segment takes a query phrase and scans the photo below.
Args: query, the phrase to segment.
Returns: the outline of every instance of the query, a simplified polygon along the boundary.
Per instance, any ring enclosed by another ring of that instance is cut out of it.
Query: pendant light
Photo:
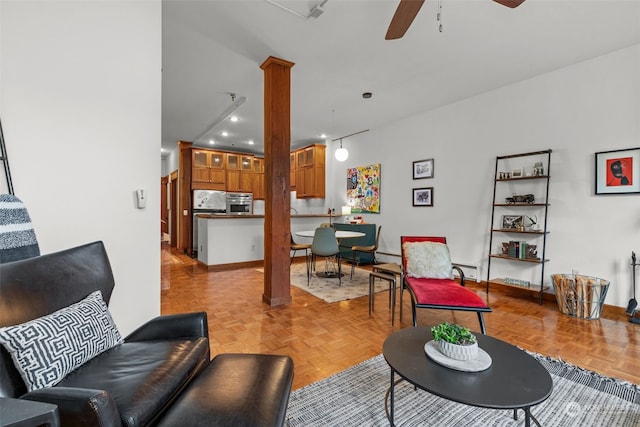
[[[337,138],[332,140],[332,142],[338,141],[339,139],[340,143],[340,147],[334,153],[336,160],[341,161],[341,162],[347,160],[349,153],[347,149],[343,148],[342,143],[342,138],[346,138],[363,133],[369,131],[369,129],[367,129]]]
[[[336,150],[334,155],[335,155],[336,160],[341,161],[346,161],[349,155],[348,150],[342,147],[342,138],[340,138],[340,147]]]

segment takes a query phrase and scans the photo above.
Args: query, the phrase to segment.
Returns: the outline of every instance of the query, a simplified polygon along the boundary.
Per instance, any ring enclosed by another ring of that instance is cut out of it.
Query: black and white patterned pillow
[[[110,314],[100,291],[95,291],[81,301],[53,313],[22,324],[0,328],[0,342],[9,352],[29,391],[52,386],[58,383],[69,373],[99,354],[123,342],[122,338]]]

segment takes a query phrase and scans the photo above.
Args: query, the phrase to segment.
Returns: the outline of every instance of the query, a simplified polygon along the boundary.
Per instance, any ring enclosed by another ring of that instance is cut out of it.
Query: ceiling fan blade
[[[404,35],[418,13],[424,2],[424,0],[400,0],[400,4],[398,6],[392,19],[385,37],[385,40],[399,39]]]
[[[525,1],[526,0],[493,0],[496,2],[504,6],[510,7],[511,8],[515,8],[517,7]]]

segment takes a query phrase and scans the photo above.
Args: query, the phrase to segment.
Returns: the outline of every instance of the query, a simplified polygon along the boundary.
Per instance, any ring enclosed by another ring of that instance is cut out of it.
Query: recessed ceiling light
[[[322,134],[319,136],[323,139],[326,139],[326,134],[322,133],[324,134]]]
[[[210,145],[214,145],[215,143],[216,142],[212,139],[210,139],[209,142]]]
[[[227,137],[228,136],[228,132],[227,131],[224,131],[220,134],[224,137]]]
[[[238,121],[238,117],[234,115],[235,116],[231,116],[230,119],[231,122],[236,122]]]
[[[254,141],[253,140],[249,140],[248,143],[249,145],[253,145],[254,143]]]

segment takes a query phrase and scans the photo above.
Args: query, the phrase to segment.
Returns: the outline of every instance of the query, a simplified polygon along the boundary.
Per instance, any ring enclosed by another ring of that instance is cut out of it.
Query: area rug
[[[640,386],[606,377],[552,358],[530,352],[550,373],[554,383],[552,395],[545,402],[531,408],[532,413],[544,427],[562,426],[599,427],[607,426],[636,427],[640,425]],[[287,417],[289,426],[349,426],[360,427],[389,426],[385,411],[384,397],[389,385],[390,374],[389,367],[381,354],[332,376],[292,392],[289,403]],[[524,426],[524,413],[519,411],[518,420],[513,420],[513,410],[498,410],[479,408],[455,403],[420,390],[415,390],[411,384],[403,380],[395,387],[395,426],[482,426]]]
[[[350,277],[351,264],[342,265],[344,275],[340,286],[338,282],[338,278],[328,278],[318,277],[313,271],[307,286],[307,276],[305,264],[296,263],[291,266],[291,284],[304,291],[309,293],[330,303],[352,299],[368,295],[369,291],[369,271],[364,269],[354,268],[353,278]],[[376,279],[374,292],[381,292],[389,289],[389,282]],[[324,261],[318,261],[315,272],[324,270]]]

